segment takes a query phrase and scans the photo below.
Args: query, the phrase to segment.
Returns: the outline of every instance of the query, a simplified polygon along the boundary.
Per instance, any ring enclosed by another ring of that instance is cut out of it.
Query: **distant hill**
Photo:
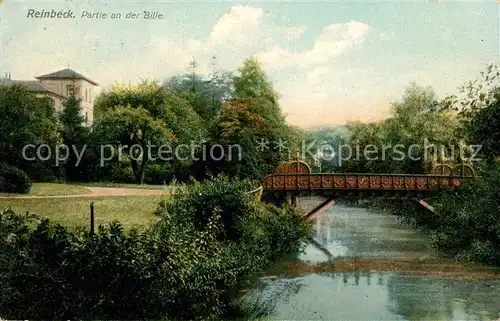
[[[316,126],[312,127],[307,130],[309,132],[331,132],[341,134],[347,134],[348,130],[346,125],[337,125],[327,126],[324,125],[320,126]]]

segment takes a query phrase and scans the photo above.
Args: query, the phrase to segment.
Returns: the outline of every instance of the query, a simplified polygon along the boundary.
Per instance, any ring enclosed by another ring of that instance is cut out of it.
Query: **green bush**
[[[3,317],[10,319],[151,319],[202,320],[226,318],[233,307],[234,297],[244,280],[287,252],[299,249],[302,239],[309,234],[309,226],[291,209],[258,204],[247,194],[249,182],[234,181],[219,176],[211,181],[182,186],[183,194],[166,204],[160,204],[158,212],[163,219],[143,232],[123,230],[120,224],[114,223],[107,227],[101,226],[95,234],[81,229],[75,231],[43,220],[32,222],[37,217],[21,216],[9,211],[0,214],[0,310]]]
[[[23,164],[19,164],[20,166],[16,164],[10,164],[13,166],[23,171],[30,177],[31,181],[38,182],[55,182],[60,178],[60,172],[61,168],[53,166],[49,164],[52,160],[46,162],[39,160],[35,160],[28,163]]]
[[[193,222],[196,229],[202,228],[207,225],[207,220],[216,215],[220,215],[223,226],[219,239],[226,239],[234,241],[240,237],[242,231],[239,225],[239,220],[243,217],[257,215],[263,210],[252,200],[253,196],[245,193],[255,188],[250,181],[244,180],[231,180],[224,176],[219,176],[215,179],[202,182],[194,182],[189,185],[181,185],[177,188],[179,194],[175,197],[162,202],[158,207],[157,215],[169,216],[169,220],[179,220],[176,224],[184,224],[187,222]],[[169,215],[176,212],[175,216]]]
[[[17,168],[4,164],[0,164],[0,192],[9,193],[29,193],[32,184],[31,180],[25,172]]]
[[[428,228],[431,232],[431,242],[439,251],[463,260],[472,261],[495,265],[500,265],[500,166],[483,172],[481,176],[457,190],[448,190],[444,191],[434,198],[432,203],[439,215],[435,215],[425,210],[407,211],[403,216],[408,217],[413,217],[419,226]]]
[[[105,162],[103,167],[98,167],[98,174],[97,181],[107,181],[119,183],[136,183],[136,179],[135,181],[132,170],[127,160],[120,161],[116,161],[112,160],[113,161]]]
[[[191,319],[207,318],[220,312],[219,279],[225,281],[226,275],[217,259],[217,251],[213,245],[204,248],[205,239],[183,227],[170,228],[163,224],[140,234],[135,231],[124,231],[120,224],[114,223],[107,227],[100,226],[95,235],[83,230],[75,232],[45,220],[30,222],[27,218],[9,211],[0,215],[0,309],[2,316],[11,319],[29,318],[44,319],[144,319],[148,318]]]

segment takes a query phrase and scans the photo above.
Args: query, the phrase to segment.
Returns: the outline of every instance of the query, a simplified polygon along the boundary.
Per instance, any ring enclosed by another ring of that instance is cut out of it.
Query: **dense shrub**
[[[145,175],[144,182],[147,184],[155,184],[157,185],[165,183],[170,183],[173,181],[179,181],[184,182],[189,181],[193,176],[193,174],[190,166],[176,161],[171,161],[173,162],[153,163],[148,165],[145,170]]]
[[[250,181],[243,180],[239,181],[231,180],[223,176],[220,176],[215,179],[200,183],[195,181],[189,185],[182,185],[177,188],[177,197],[168,199],[160,204],[158,208],[158,214],[167,216],[171,213],[181,213],[180,215],[170,216],[169,219],[174,220],[182,220],[177,224],[185,224],[186,222],[195,222],[195,228],[203,228],[209,219],[215,215],[220,215],[223,226],[219,239],[237,240],[241,235],[242,231],[239,225],[239,220],[243,217],[256,215],[263,210],[252,200],[252,195],[246,193],[254,188]]]
[[[0,314],[9,319],[74,319],[78,318],[93,319],[219,319],[224,318],[231,307],[236,291],[244,278],[261,270],[265,265],[289,251],[298,249],[302,239],[309,231],[309,226],[291,209],[260,205],[245,193],[248,182],[231,181],[225,178],[217,178],[212,181],[182,187],[183,194],[166,204],[159,206],[160,221],[143,232],[123,230],[120,224],[114,223],[107,227],[100,226],[95,234],[82,230],[73,231],[45,220],[31,222],[37,217],[21,216],[9,211],[0,214]]]
[[[437,215],[422,207],[415,202],[410,202],[403,200],[387,202],[387,208],[392,210],[394,214],[399,215],[403,220],[429,232],[432,245],[441,252],[459,259],[495,265],[500,265],[500,218],[499,214],[500,204],[500,166],[483,172],[480,178],[466,184],[459,189],[449,190],[444,190],[439,194],[428,201],[436,210]]]
[[[61,177],[61,167],[51,166],[50,163],[54,160],[49,160],[45,162],[40,160],[36,160],[25,164],[19,164],[12,165],[18,168],[26,173],[30,177],[31,181],[36,182],[54,182],[58,181]]]
[[[25,172],[17,168],[4,164],[0,164],[0,192],[9,193],[27,193],[30,191],[32,183],[31,180]]]
[[[484,172],[481,177],[457,191],[448,191],[442,194],[436,207],[439,212],[440,223],[435,230],[433,241],[437,248],[463,259],[491,264],[500,265],[500,218],[499,214],[500,204],[500,165],[490,170]]]

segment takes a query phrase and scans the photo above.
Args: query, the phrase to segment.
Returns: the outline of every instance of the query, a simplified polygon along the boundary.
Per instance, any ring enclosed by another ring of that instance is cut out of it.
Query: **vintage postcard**
[[[292,0],[260,1],[0,0],[0,320],[64,319],[129,320],[500,320],[500,5],[498,0],[416,0],[404,1]]]

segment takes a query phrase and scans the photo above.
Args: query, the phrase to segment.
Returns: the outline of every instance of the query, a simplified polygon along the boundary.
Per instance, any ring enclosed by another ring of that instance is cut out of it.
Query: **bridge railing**
[[[263,187],[261,184],[260,186],[253,190],[246,192],[246,194],[250,194],[254,196],[256,201],[259,202],[261,201],[263,191]]]
[[[357,190],[363,189],[370,190],[436,190],[457,187],[461,185],[466,181],[473,178],[469,176],[451,176],[419,174],[370,174],[348,173],[321,174],[274,173],[265,176],[262,185],[264,189],[281,190],[324,190],[322,189]]]

